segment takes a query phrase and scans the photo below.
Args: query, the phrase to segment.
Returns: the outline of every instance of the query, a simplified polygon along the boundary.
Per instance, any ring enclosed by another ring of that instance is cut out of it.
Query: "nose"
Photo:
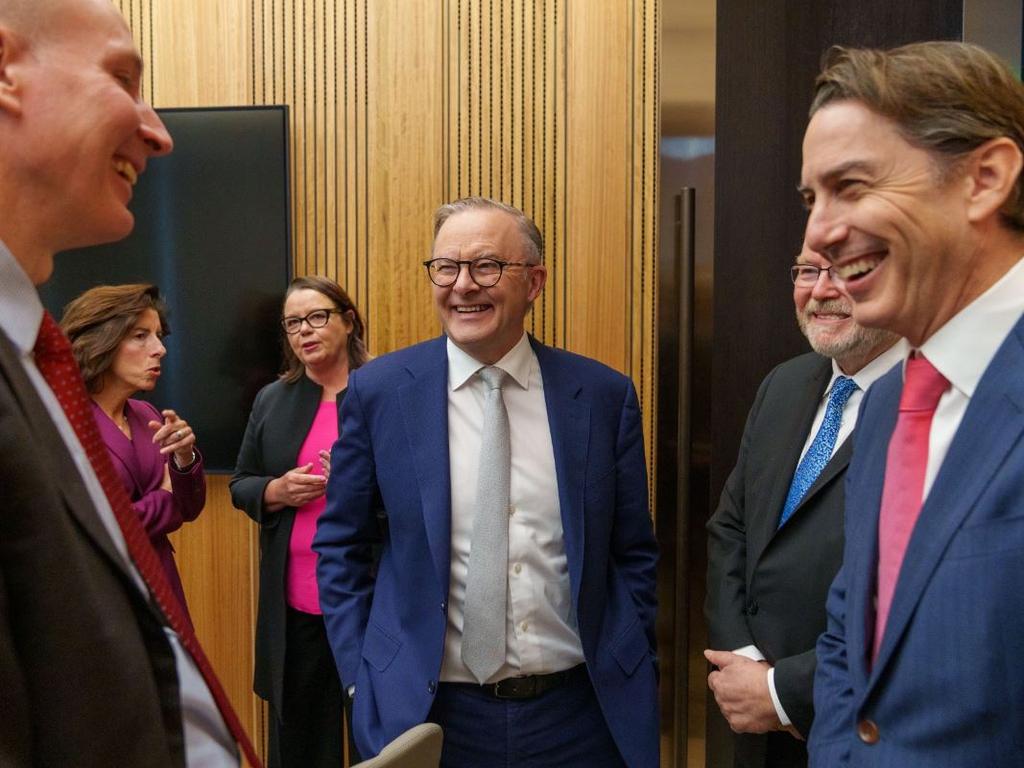
[[[808,216],[805,234],[805,241],[808,248],[823,255],[831,261],[834,247],[846,239],[848,232],[848,227],[829,210],[826,204],[818,202],[812,208]]]
[[[833,299],[841,295],[833,279],[831,269],[824,269],[819,272],[818,277],[812,289],[811,294],[812,298],[819,301]]]
[[[455,282],[452,287],[457,293],[468,293],[479,289],[480,287],[473,278],[468,264],[461,264],[459,273]]]
[[[156,337],[155,347],[153,353],[155,357],[162,358],[166,353],[166,348],[161,339]]]
[[[151,106],[144,102],[140,102],[140,113],[141,121],[138,131],[139,135],[148,148],[150,156],[160,157],[169,154],[173,149],[173,140],[162,121]]]

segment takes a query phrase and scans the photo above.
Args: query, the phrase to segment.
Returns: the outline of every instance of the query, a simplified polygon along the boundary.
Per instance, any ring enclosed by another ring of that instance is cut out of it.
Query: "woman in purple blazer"
[[[162,360],[166,351],[161,339],[168,331],[164,305],[155,286],[139,284],[94,287],[66,306],[61,325],[68,336],[92,400],[93,412],[102,437],[120,477],[160,559],[170,585],[188,614],[187,607],[168,534],[197,517],[205,504],[205,482],[201,457],[195,449],[195,435],[189,424],[170,409],[159,411],[147,402],[131,399],[138,392],[151,391],[160,377]]]

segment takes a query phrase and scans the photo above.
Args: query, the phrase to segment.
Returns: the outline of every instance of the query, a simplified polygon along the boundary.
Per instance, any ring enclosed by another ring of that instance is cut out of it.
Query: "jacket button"
[[[880,739],[880,735],[878,727],[876,723],[869,719],[865,719],[858,722],[857,727],[857,735],[862,742],[869,745],[875,745]]]
[[[447,602],[443,600],[440,604],[440,608],[442,613],[446,613],[447,609]]]
[[[427,684],[427,690],[429,694],[433,695],[436,691],[436,682],[430,679]]]
[[[747,613],[752,616],[757,614],[758,610],[758,605],[756,601],[752,600],[748,603],[747,609]]]

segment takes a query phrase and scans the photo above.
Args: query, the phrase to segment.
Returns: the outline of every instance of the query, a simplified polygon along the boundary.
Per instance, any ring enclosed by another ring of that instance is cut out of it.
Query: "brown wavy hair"
[[[104,374],[111,366],[121,341],[132,331],[141,313],[150,308],[157,313],[164,337],[170,333],[167,317],[167,310],[156,286],[149,284],[99,285],[88,290],[70,302],[64,309],[61,326],[71,342],[73,353],[84,378],[87,389],[92,395],[100,391]]]
[[[823,56],[822,72],[817,76],[810,116],[830,103],[845,100],[857,101],[875,113],[891,120],[907,142],[930,153],[943,179],[948,177],[971,151],[995,138],[1008,137],[1024,152],[1024,86],[1001,59],[978,46],[961,42],[932,41],[910,44],[888,50],[857,49],[833,46]],[[1018,177],[1000,212],[1004,223],[1018,232],[1024,231],[1024,173]]]
[[[365,327],[359,311],[345,290],[336,282],[328,278],[320,276],[303,276],[292,279],[282,301],[282,307],[292,293],[299,290],[314,290],[330,300],[334,307],[351,321],[352,329],[348,337],[347,351],[349,370],[353,371],[367,362],[370,357],[365,341]],[[280,376],[285,382],[293,383],[301,378],[305,369],[292,350],[287,337],[282,330],[282,344],[284,360],[284,369]]]

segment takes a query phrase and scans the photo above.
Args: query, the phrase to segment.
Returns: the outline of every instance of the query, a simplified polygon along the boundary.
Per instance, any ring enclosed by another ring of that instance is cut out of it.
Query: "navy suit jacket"
[[[333,450],[327,507],[320,520],[313,548],[319,553],[318,582],[329,637],[342,680],[355,680],[354,737],[362,755],[374,754],[404,730],[426,720],[434,698],[443,657],[449,584],[451,504],[448,446],[448,362],[444,336],[376,359],[352,374],[342,410],[342,435]],[[594,361],[531,341],[542,373],[554,453],[572,596],[588,670],[614,740],[629,766],[658,765],[657,677],[654,650],[656,548],[649,512],[640,414],[635,391],[628,378]],[[375,513],[378,497],[388,516],[388,530],[375,582],[371,575],[371,546],[380,536]]]
[[[847,485],[845,562],[830,590],[828,628],[819,640],[815,696],[816,715],[809,745],[812,766],[904,766],[1009,768],[1019,766],[1024,749],[1024,596],[1021,586],[1024,552],[1024,319],[1007,336],[979,383],[921,511],[904,558],[878,658],[871,665],[879,510],[889,440],[895,426],[903,379],[899,366],[876,383],[864,398]],[[858,739],[857,725],[866,719],[876,723],[880,740],[871,745]]]

